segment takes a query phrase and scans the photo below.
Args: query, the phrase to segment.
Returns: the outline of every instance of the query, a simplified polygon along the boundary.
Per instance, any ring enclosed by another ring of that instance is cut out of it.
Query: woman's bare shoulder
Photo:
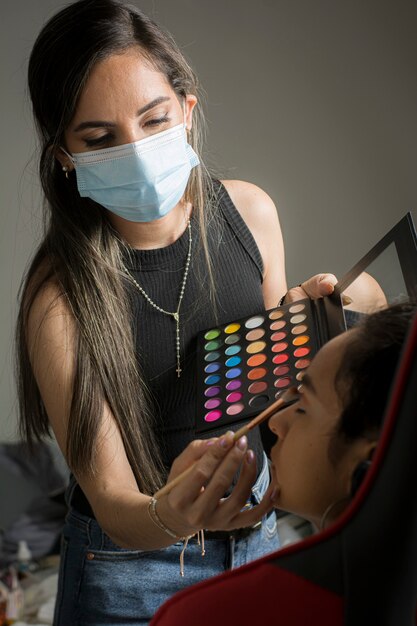
[[[266,308],[271,308],[277,304],[279,300],[286,291],[285,264],[284,247],[280,223],[276,206],[270,196],[258,186],[248,182],[237,180],[226,180],[222,182],[235,206],[251,232],[257,245],[263,260],[264,269],[263,276],[263,285],[264,299]]]
[[[276,220],[277,210],[275,205],[272,199],[265,191],[255,184],[246,181],[238,180],[221,180],[236,207],[244,219],[251,218],[256,212],[256,217]]]

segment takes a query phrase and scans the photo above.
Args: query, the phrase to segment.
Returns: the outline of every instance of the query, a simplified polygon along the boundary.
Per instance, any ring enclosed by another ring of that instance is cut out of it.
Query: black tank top
[[[132,287],[134,329],[137,357],[151,393],[155,418],[155,435],[166,469],[170,467],[176,456],[195,438],[196,394],[196,337],[198,332],[216,324],[223,324],[264,310],[262,287],[263,262],[258,248],[248,228],[235,207],[225,189],[222,185],[219,191],[220,199],[217,219],[212,220],[208,227],[208,240],[216,291],[217,322],[209,294],[210,282],[201,244],[197,218],[191,217],[192,251],[190,268],[180,312],[181,352],[181,378],[176,373],[175,324],[174,318],[155,310],[136,288]],[[167,311],[176,311],[188,249],[189,239],[187,228],[183,235],[170,246],[153,250],[134,250],[126,266],[153,302]],[[249,435],[249,444],[256,454],[258,471],[261,467],[262,444],[259,431],[255,429]],[[210,436],[219,436],[224,430],[211,431]]]

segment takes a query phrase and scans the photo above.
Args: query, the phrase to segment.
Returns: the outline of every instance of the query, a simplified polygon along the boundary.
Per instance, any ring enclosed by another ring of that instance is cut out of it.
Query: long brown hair
[[[147,396],[146,385],[140,373],[134,349],[131,314],[122,267],[123,243],[110,224],[102,207],[89,199],[80,197],[73,177],[65,178],[54,156],[56,149],[64,144],[64,132],[73,117],[79,98],[94,63],[136,45],[156,68],[164,74],[179,98],[189,94],[199,95],[196,76],[172,38],[136,8],[115,0],[80,0],[60,11],[43,28],[34,45],[29,64],[28,77],[31,98],[40,141],[40,177],[45,197],[45,236],[24,279],[17,330],[17,374],[20,408],[20,427],[22,435],[31,443],[50,433],[48,418],[31,368],[26,337],[28,316],[35,298],[44,284],[51,280],[59,285],[60,293],[76,321],[77,337],[75,375],[68,427],[66,455],[71,469],[76,472],[94,472],[95,443],[104,401],[108,403],[115,419],[139,487],[144,493],[153,493],[163,482],[163,469],[152,435],[152,416]],[[194,213],[198,215],[207,262],[210,269],[205,227],[214,203],[206,200],[214,197],[210,176],[202,165],[192,170],[185,197],[192,202]],[[195,151],[201,155],[204,120],[201,107],[197,104],[189,140]]]

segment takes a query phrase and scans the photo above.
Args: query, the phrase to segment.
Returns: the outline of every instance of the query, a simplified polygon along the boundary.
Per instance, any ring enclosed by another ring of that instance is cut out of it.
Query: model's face
[[[164,75],[151,66],[142,56],[138,48],[132,48],[123,53],[112,55],[95,65],[83,90],[74,116],[65,134],[66,150],[71,153],[77,153],[106,148],[135,142],[184,122],[191,129],[192,111],[197,99],[189,94],[182,103],[167,81]],[[70,167],[72,163],[64,163]]]
[[[318,353],[311,364],[301,386],[299,401],[274,415],[270,420],[269,427],[279,438],[271,452],[273,480],[277,488],[277,494],[273,501],[276,507],[299,515],[319,527],[323,514],[330,505],[348,497],[350,492],[352,474],[356,466],[367,454],[365,442],[361,440],[340,448],[340,458],[331,461],[329,457],[329,443],[332,437],[343,407],[334,387],[334,380],[346,347],[355,329],[342,334],[325,345]]]

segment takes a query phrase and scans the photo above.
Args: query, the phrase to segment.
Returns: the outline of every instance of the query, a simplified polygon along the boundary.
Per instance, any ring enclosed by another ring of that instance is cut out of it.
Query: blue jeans
[[[237,567],[277,549],[279,545],[275,513],[273,512],[263,519],[262,524],[243,538],[210,539],[208,534],[205,548],[206,554],[202,558],[201,547],[191,538],[185,554],[185,576],[180,578],[179,559],[183,544],[179,542],[163,549],[147,551],[123,549],[114,544],[102,530],[96,520],[72,510],[68,513],[63,533],[59,580],[54,621],[54,626],[102,626],[106,625],[131,626],[146,625],[162,603],[179,590],[229,569]],[[258,502],[269,484],[269,472],[265,457],[264,466],[253,488],[253,499]]]

